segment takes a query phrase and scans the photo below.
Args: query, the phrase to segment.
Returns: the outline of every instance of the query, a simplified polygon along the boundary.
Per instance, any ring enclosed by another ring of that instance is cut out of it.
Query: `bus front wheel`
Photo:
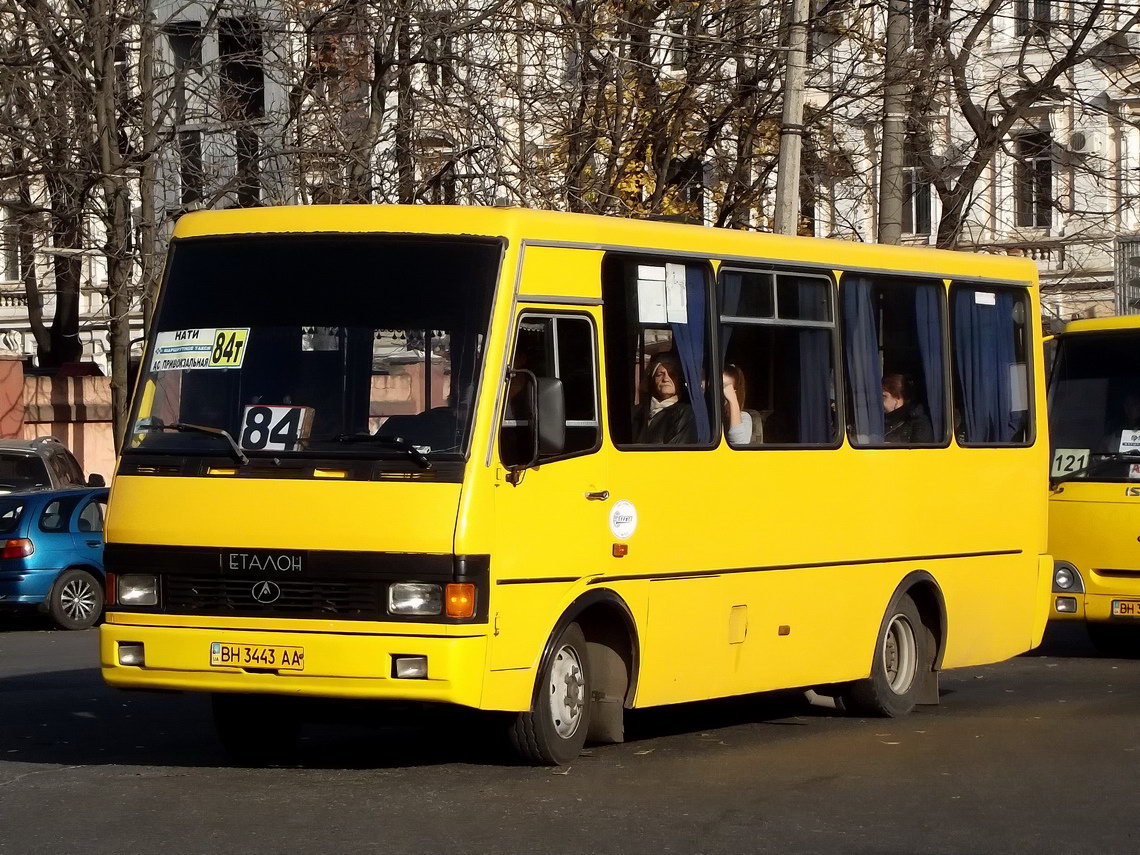
[[[571,623],[558,638],[539,674],[533,706],[530,711],[517,714],[511,724],[509,735],[513,749],[524,761],[537,765],[564,765],[576,758],[584,745],[589,726],[592,696],[585,636],[577,623]]]
[[[905,594],[893,601],[883,621],[877,642],[870,677],[850,683],[839,697],[843,709],[857,714],[893,717],[904,716],[913,710],[919,695],[921,669],[928,669],[932,666],[934,654],[930,644],[930,635],[925,629],[918,608],[910,596]]]
[[[300,720],[288,700],[270,695],[250,695],[218,693],[212,696],[213,717],[217,736],[228,756],[237,764],[249,766],[279,765],[293,761],[300,733]]]

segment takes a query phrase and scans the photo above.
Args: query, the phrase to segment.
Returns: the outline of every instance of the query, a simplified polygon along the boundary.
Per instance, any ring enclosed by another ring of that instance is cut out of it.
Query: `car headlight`
[[[1073,565],[1067,562],[1057,561],[1054,568],[1053,588],[1054,592],[1083,591],[1083,584],[1079,573]]]
[[[117,602],[122,605],[133,606],[153,606],[158,604],[157,583],[157,576],[148,574],[126,574],[118,577]]]
[[[388,610],[390,614],[409,615],[440,615],[443,607],[442,589],[440,585],[423,583],[392,583],[388,590]]]

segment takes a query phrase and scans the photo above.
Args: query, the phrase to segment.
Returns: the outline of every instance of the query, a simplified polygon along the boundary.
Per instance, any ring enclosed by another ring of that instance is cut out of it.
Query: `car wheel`
[[[589,726],[592,699],[585,637],[577,623],[570,624],[557,640],[539,675],[533,709],[516,715],[510,730],[510,740],[515,751],[524,761],[537,765],[564,765],[576,758],[584,745]]]
[[[929,633],[925,632],[920,614],[913,600],[906,594],[891,604],[884,618],[876,645],[870,677],[852,682],[841,694],[839,700],[843,709],[856,714],[895,717],[906,715],[913,710],[918,698],[921,671],[931,667],[934,654],[928,642]]]
[[[56,581],[49,594],[48,603],[48,613],[52,620],[59,628],[67,630],[82,630],[93,626],[101,616],[104,604],[104,593],[102,585],[89,571],[74,568],[64,572]]]

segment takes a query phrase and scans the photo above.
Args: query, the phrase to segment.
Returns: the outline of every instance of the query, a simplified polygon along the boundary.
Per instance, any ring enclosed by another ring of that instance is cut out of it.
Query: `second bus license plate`
[[[210,664],[213,666],[262,669],[304,670],[304,649],[299,647],[290,647],[212,642],[210,652]]]
[[[1112,615],[1119,616],[1140,618],[1140,600],[1114,600],[1112,603]]]

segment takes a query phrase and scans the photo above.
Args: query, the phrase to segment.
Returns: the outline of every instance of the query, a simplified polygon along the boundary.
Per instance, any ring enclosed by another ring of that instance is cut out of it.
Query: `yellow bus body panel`
[[[1037,442],[1026,448],[865,449],[771,450],[617,451],[608,438],[600,275],[605,251],[682,255],[716,263],[766,260],[1023,285],[1028,289],[1034,318],[1040,312],[1032,261],[510,209],[332,206],[195,213],[179,220],[175,237],[249,233],[370,232],[501,237],[505,245],[463,484],[130,476],[116,478],[106,530],[109,543],[350,550],[491,556],[487,623],[470,626],[133,614],[112,608],[102,631],[103,673],[114,686],[431,700],[504,711],[530,709],[542,653],[564,613],[580,598],[607,592],[621,601],[633,624],[639,662],[632,705],[647,706],[866,677],[887,603],[908,573],[928,573],[943,593],[948,624],[942,666],[953,667],[997,661],[1037,645],[1047,612],[1051,562],[1045,556],[1048,454],[1039,331],[1034,329],[1032,370]],[[498,459],[496,427],[516,318],[524,312],[579,312],[596,326],[603,437],[597,452],[529,469],[515,487]],[[208,667],[210,642],[303,645],[316,670],[300,675],[246,673]],[[615,557],[608,512],[623,498],[637,506],[638,525],[624,557]],[[390,679],[393,653],[429,656],[428,681]],[[146,668],[117,665],[114,646],[122,640],[146,643]],[[607,491],[605,502],[586,497]]]
[[[1112,601],[1122,599],[1140,600],[1140,495],[1129,495],[1136,488],[1124,483],[1105,483],[1073,481],[1065,483],[1060,491],[1054,493],[1050,505],[1050,551],[1056,559],[1072,563],[1080,573],[1084,586],[1084,594],[1065,592],[1055,596],[1073,596],[1079,601],[1077,613],[1052,613],[1053,618],[1063,620],[1084,619],[1095,623],[1111,620]]]

